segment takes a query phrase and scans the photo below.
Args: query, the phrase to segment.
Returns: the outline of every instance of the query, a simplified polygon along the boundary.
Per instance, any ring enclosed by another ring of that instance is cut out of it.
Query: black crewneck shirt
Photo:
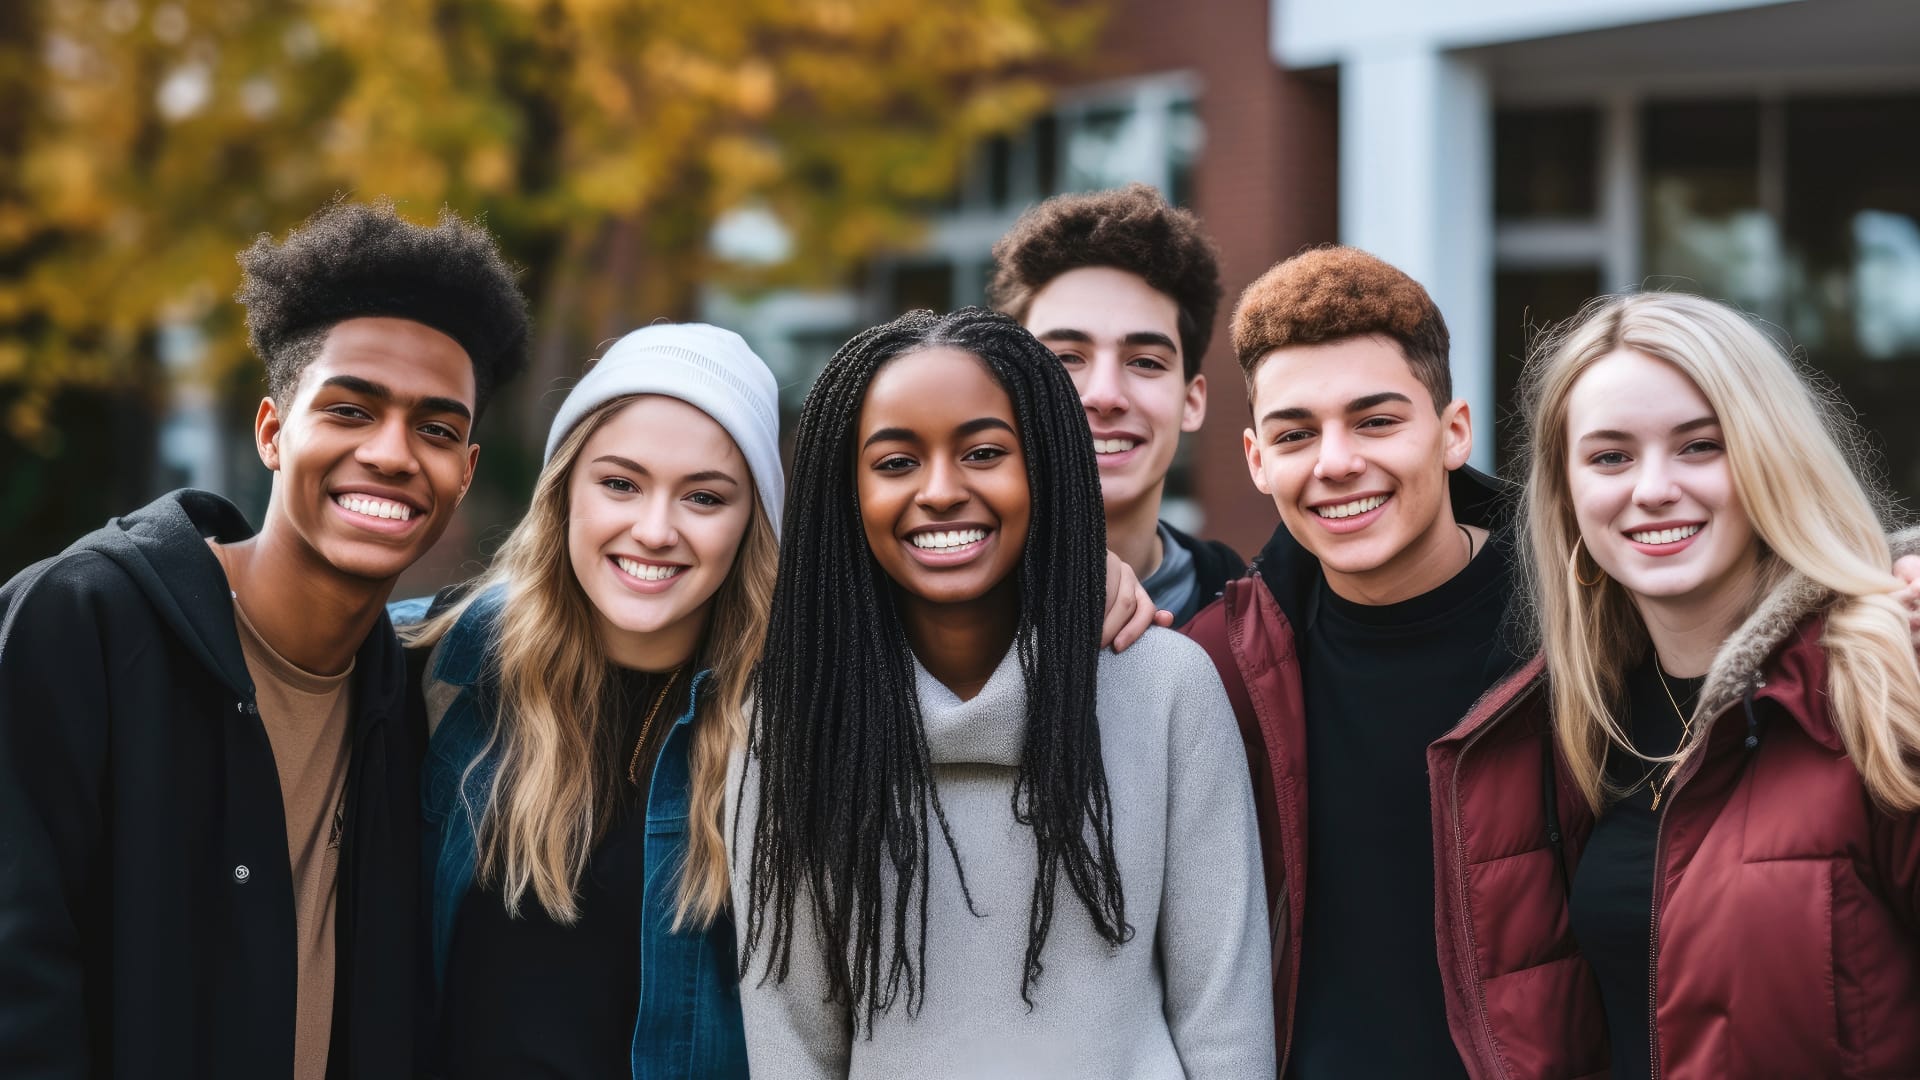
[[[653,766],[676,719],[684,713],[690,680],[684,671],[662,698],[668,675],[615,669],[615,686],[621,719],[602,751],[619,764],[616,804],[577,887],[578,920],[570,927],[554,921],[530,892],[523,897],[518,917],[508,916],[499,885],[474,886],[460,906],[448,959],[442,1020],[447,1076],[470,1080],[598,1080],[631,1077],[631,1045],[639,1001],[646,800]],[[628,782],[626,771],[647,714],[657,699],[661,701],[633,771],[638,782]]]
[[[1575,936],[1598,979],[1610,1040],[1614,1080],[1641,1080],[1652,1075],[1652,905],[1659,824],[1667,808],[1670,763],[1645,761],[1616,745],[1609,747],[1605,768],[1610,785],[1627,792],[1600,814],[1571,883],[1570,916]],[[1646,660],[1627,673],[1624,725],[1637,750],[1650,755],[1669,755],[1680,746],[1685,728],[1681,714],[1691,715],[1704,679],[1680,679],[1660,672],[1651,649]],[[1663,792],[1658,811],[1653,808],[1655,785]]]
[[[1462,720],[1478,698],[1515,664],[1502,630],[1513,588],[1509,536],[1496,534],[1458,575],[1426,594],[1392,605],[1368,606],[1342,600],[1321,581],[1301,633],[1308,764],[1307,863],[1300,986],[1287,1075],[1298,1080],[1364,1077],[1463,1078],[1467,1075],[1450,1036],[1436,955],[1432,834],[1425,750]]]

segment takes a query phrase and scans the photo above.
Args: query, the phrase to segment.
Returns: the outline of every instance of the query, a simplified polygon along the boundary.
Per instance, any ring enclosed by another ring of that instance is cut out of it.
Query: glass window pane
[[[1920,360],[1920,147],[1912,137],[1920,122],[1920,97],[1825,100],[1790,103],[1787,110],[1788,158],[1786,232],[1789,249],[1800,265],[1808,287],[1794,295],[1793,331],[1810,345],[1814,339],[1866,361]]]
[[[1002,135],[989,138],[986,148],[987,196],[991,207],[998,209],[1006,207],[1011,199],[1013,146],[1010,137]]]
[[[1033,136],[1035,151],[1035,191],[1041,198],[1057,192],[1059,123],[1055,115],[1049,113],[1041,117],[1034,125]]]
[[[1512,462],[1519,443],[1516,391],[1525,359],[1539,333],[1577,314],[1585,303],[1600,292],[1600,273],[1595,267],[1567,269],[1502,271],[1495,274],[1495,417],[1475,417],[1476,437],[1494,440],[1497,462],[1504,475]]]
[[[1495,213],[1499,219],[1593,218],[1598,212],[1597,183],[1600,118],[1597,109],[1589,107],[1541,109],[1503,109],[1496,113],[1494,124],[1495,152]]]
[[[952,310],[954,284],[954,268],[944,261],[899,265],[889,276],[889,300],[893,316],[912,310],[927,309],[942,313]]]
[[[1066,186],[1071,191],[1093,191],[1119,186],[1131,180],[1157,176],[1159,162],[1154,158],[1163,148],[1153,146],[1144,118],[1129,104],[1091,108],[1080,114],[1070,125],[1066,142],[1067,171]]]
[[[1168,138],[1169,180],[1168,198],[1174,205],[1191,208],[1195,198],[1194,179],[1195,165],[1204,147],[1204,128],[1194,100],[1184,99],[1173,103],[1169,111],[1167,132]]]
[[[1796,286],[1788,292],[1786,324],[1810,361],[1833,380],[1886,455],[1887,480],[1910,502],[1920,494],[1920,148],[1913,136],[1920,127],[1920,94],[1859,98],[1823,98],[1786,103],[1785,242]]]
[[[1644,111],[1645,227],[1645,267],[1651,284],[1726,299],[1750,311],[1776,317],[1784,280],[1784,262],[1777,225],[1760,204],[1760,105],[1751,101],[1724,103],[1654,103]]]

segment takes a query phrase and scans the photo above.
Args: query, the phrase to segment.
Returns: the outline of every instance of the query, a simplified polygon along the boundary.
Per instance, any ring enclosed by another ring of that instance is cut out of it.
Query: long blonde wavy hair
[[[1709,300],[1678,293],[1646,293],[1602,298],[1542,340],[1533,352],[1520,385],[1528,431],[1523,572],[1550,674],[1549,689],[1558,743],[1583,796],[1596,811],[1611,794],[1602,771],[1609,741],[1633,749],[1612,713],[1622,696],[1624,674],[1649,648],[1648,635],[1626,589],[1605,574],[1595,587],[1579,583],[1575,544],[1580,536],[1569,494],[1568,396],[1576,382],[1596,361],[1629,349],[1674,366],[1700,390],[1721,424],[1734,486],[1760,542],[1759,562],[1742,618],[1796,572],[1832,594],[1822,644],[1829,659],[1830,718],[1873,799],[1891,811],[1920,809],[1920,681],[1906,613],[1888,594],[1897,588],[1882,522],[1854,458],[1861,441],[1843,406],[1801,374],[1770,338],[1738,311]],[[1704,741],[1710,725],[1700,724],[1686,744],[1661,761],[1681,761]]]
[[[561,442],[539,475],[529,510],[462,602],[405,634],[409,645],[428,646],[442,638],[469,605],[497,587],[506,591],[491,662],[498,672],[499,704],[488,750],[499,761],[477,829],[479,880],[499,883],[508,913],[516,914],[529,891],[554,921],[569,925],[579,917],[575,891],[595,843],[606,825],[625,763],[604,761],[605,727],[622,722],[614,715],[612,669],[596,631],[591,605],[573,572],[568,552],[569,478],[590,436],[636,397],[611,399],[583,417]],[[674,928],[707,926],[729,901],[728,863],[721,821],[729,753],[746,738],[745,705],[771,608],[779,543],[756,491],[748,491],[752,513],[732,568],[710,601],[711,613],[699,655],[711,673],[691,729],[689,843],[679,878]]]

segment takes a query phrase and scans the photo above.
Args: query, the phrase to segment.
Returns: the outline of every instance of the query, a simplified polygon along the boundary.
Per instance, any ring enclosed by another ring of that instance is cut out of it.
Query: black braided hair
[[[1103,938],[1116,946],[1130,939],[1113,839],[1112,812],[1095,709],[1096,669],[1104,602],[1105,528],[1100,484],[1089,431],[1075,389],[1055,355],[1010,318],[976,307],[942,317],[921,310],[861,333],[835,353],[806,399],[800,420],[769,633],[759,670],[749,750],[758,760],[758,806],[748,873],[743,979],[763,938],[768,951],[763,978],[787,978],[796,900],[805,894],[823,938],[831,1000],[845,1002],[871,1038],[874,1015],[889,1010],[903,989],[909,1016],[924,1000],[930,807],[971,909],[963,868],[937,792],[917,698],[913,658],[887,579],[864,538],[854,480],[858,415],[875,374],[891,359],[934,347],[953,347],[978,356],[1011,398],[1031,491],[1031,519],[1017,573],[1020,610],[1015,639],[1026,691],[1027,719],[1022,758],[1011,796],[1016,820],[1032,829],[1038,853],[1020,995],[1029,1007],[1053,913],[1056,880],[1063,872]]]

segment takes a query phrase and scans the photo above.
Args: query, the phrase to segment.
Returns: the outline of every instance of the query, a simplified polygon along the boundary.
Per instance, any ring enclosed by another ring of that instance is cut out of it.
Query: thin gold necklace
[[[668,693],[677,679],[684,665],[676,667],[670,674],[666,684],[662,687],[644,718],[642,728],[630,759],[627,775],[630,783],[637,785],[637,769],[642,751],[656,715],[663,705]]]
[[[1669,790],[1682,761],[1674,761],[1668,766],[1664,782],[1655,779],[1654,775],[1658,768],[1650,769],[1647,776],[1647,783],[1653,794],[1650,810],[1657,810],[1664,793]],[[1672,693],[1656,656],[1656,675],[1671,706],[1682,725],[1681,747],[1687,747],[1691,734],[1691,717],[1681,710]]]

